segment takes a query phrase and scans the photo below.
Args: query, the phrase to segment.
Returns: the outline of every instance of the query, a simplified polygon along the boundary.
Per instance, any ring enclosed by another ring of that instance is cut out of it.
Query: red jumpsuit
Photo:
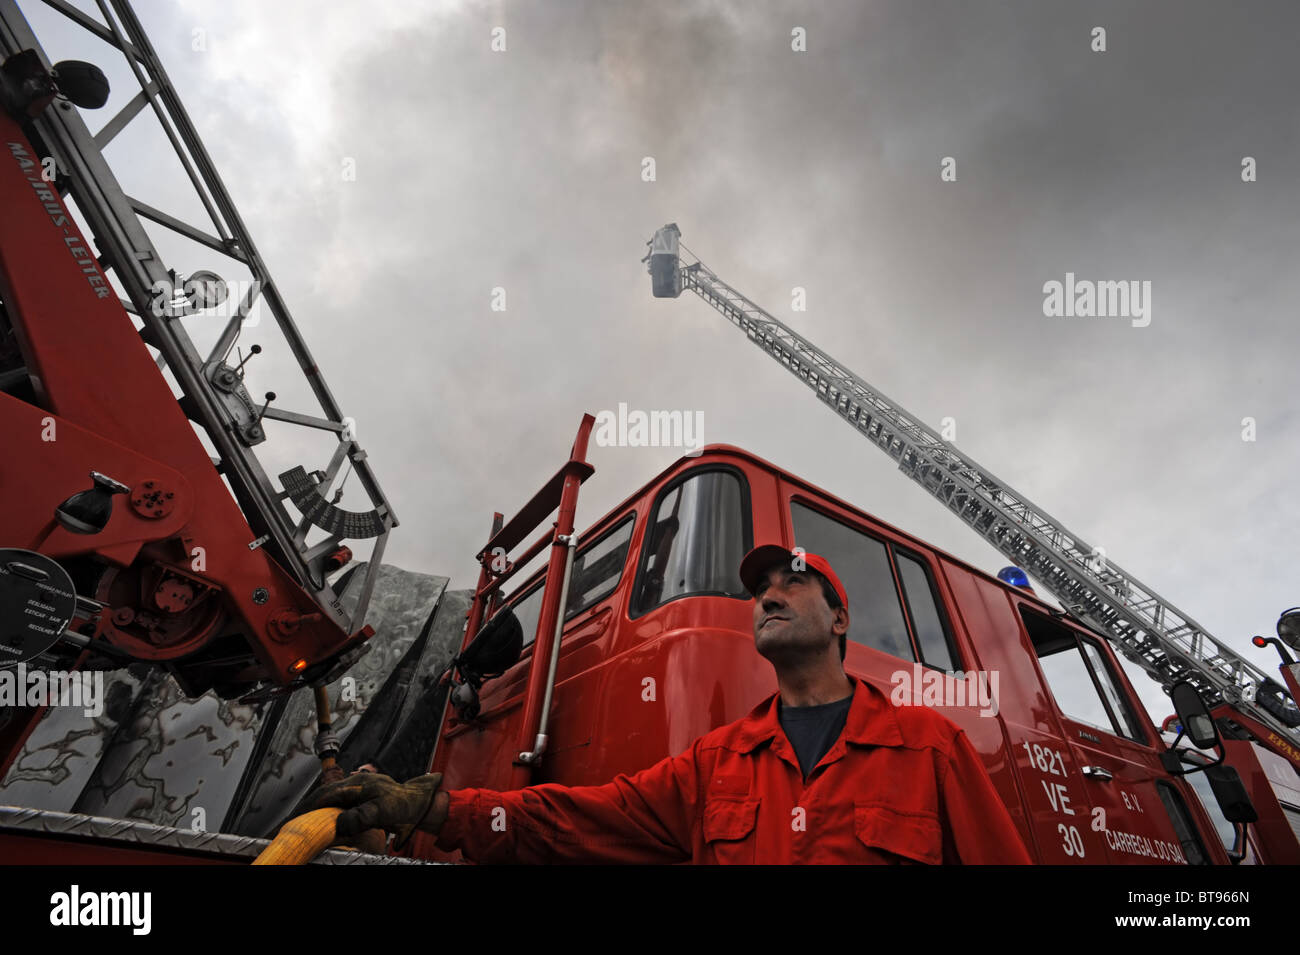
[[[508,793],[474,788],[450,791],[449,815],[436,840],[440,849],[460,849],[473,862],[722,863],[903,863],[1028,864],[1032,861],[967,734],[943,715],[923,707],[895,707],[881,691],[854,678],[855,691],[842,734],[804,781],[794,750],[779,723],[776,693],[747,716],[698,738],[688,750],[633,775],[622,774],[606,785],[578,787],[544,784]]]

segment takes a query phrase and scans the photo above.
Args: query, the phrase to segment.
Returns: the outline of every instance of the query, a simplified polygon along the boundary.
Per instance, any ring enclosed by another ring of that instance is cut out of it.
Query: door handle
[[[1101,766],[1096,766],[1086,765],[1081,767],[1081,773],[1087,778],[1102,781],[1109,781],[1113,779],[1113,773]]]

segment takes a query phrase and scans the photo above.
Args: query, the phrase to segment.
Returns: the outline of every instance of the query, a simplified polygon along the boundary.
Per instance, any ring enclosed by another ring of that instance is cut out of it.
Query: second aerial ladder
[[[1166,690],[1182,679],[1192,683],[1218,717],[1231,719],[1261,743],[1289,759],[1300,772],[1300,737],[1295,704],[1277,683],[1161,596],[1105,557],[1045,511],[945,441],[939,434],[714,274],[681,244],[679,227],[671,223],[655,232],[646,258],[655,297],[675,297],[690,289],[714,307],[753,342],[810,388],[844,420],[896,460],[901,470],[1055,595],[1065,609],[1106,635],[1126,657],[1140,666]]]

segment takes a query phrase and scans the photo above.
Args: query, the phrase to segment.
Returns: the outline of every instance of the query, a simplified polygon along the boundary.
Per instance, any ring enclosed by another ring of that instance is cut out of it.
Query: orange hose
[[[267,848],[254,860],[253,865],[303,865],[314,859],[336,840],[336,820],[343,810],[337,807],[324,807],[294,818],[284,825]]]

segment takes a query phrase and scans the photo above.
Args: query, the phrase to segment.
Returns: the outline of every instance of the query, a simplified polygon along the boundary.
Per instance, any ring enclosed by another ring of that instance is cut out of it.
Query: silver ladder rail
[[[936,432],[717,276],[670,235],[655,248],[679,248],[693,260],[678,267],[680,289],[695,292],[809,388],[840,417],[897,461],[900,469],[1004,554],[1054,593],[1069,612],[1096,628],[1167,691],[1176,681],[1187,680],[1197,688],[1210,707],[1228,702],[1299,747],[1300,735],[1255,702],[1257,692],[1269,675],[1240,655],[1036,505],[941,438]]]
[[[158,364],[170,368],[183,395],[178,399],[218,450],[214,463],[236,491],[237,500],[257,537],[249,546],[265,546],[332,619],[350,634],[362,626],[389,532],[399,523],[350,427],[326,383],[147,35],[127,0],[96,0],[102,23],[63,0],[39,0],[122,53],[140,90],[97,134],[91,134],[77,108],[60,100],[33,122],[57,166],[59,188],[71,194],[98,247],[105,270],[117,277],[127,297],[122,306],[142,320],[141,338],[159,351]],[[168,268],[143,227],[144,218],[201,245],[253,275],[210,354],[201,355],[180,320],[190,313],[176,295],[160,309],[160,289],[175,290],[179,273]],[[210,222],[200,227],[125,194],[101,151],[148,107],[155,115]],[[320,407],[306,412],[257,406],[226,359],[254,307],[268,309]],[[274,486],[254,448],[268,440],[261,418],[332,433],[339,439],[328,465],[310,476],[296,468],[280,476],[284,489]],[[323,496],[347,461],[370,502],[370,510],[357,512],[319,506],[328,519],[295,518],[284,505],[292,486],[299,495],[309,482]],[[345,539],[376,538],[355,612],[348,615],[327,577],[326,561]],[[0,0],[0,57],[35,49],[47,70],[52,66],[15,0]],[[327,539],[308,546],[306,536],[313,523],[327,532]]]

